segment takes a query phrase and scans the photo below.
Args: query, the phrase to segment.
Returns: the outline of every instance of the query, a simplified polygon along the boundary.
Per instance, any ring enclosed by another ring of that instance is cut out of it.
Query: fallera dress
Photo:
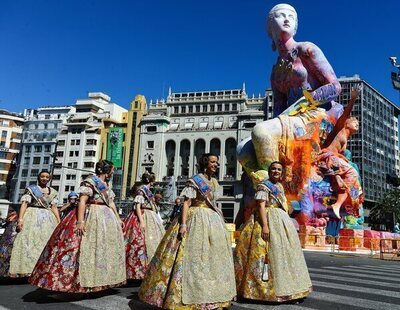
[[[232,253],[230,237],[222,217],[214,202],[216,191],[219,183],[213,177],[210,181],[200,174],[193,177],[180,195],[191,199],[191,204],[187,216],[187,234],[179,241],[178,236],[180,224],[177,219],[170,225],[151,262],[147,273],[139,290],[139,298],[146,303],[165,309],[213,309],[225,307],[229,307],[236,293]]]
[[[0,238],[0,277],[5,277],[9,276],[9,268],[11,255],[13,244],[17,234],[16,230],[18,215],[14,210],[8,217],[6,222],[5,229],[3,234]]]
[[[89,196],[85,218],[85,234],[79,237],[76,233],[77,210],[70,211],[54,232],[42,254],[29,280],[30,284],[49,290],[77,293],[94,292],[122,285],[126,282],[125,249],[122,230],[118,219],[110,206],[115,196],[111,188],[95,175],[86,178],[79,188],[79,194]]]
[[[283,187],[280,183],[274,184],[267,180],[258,185],[255,200],[266,200],[266,211],[269,228],[269,242],[262,240],[262,223],[256,210],[249,220],[245,223],[234,252],[234,258],[236,281],[238,296],[249,299],[276,302],[282,302],[307,297],[312,289],[312,285],[296,229],[287,212],[288,209]],[[268,277],[263,276],[264,268],[267,268]]]
[[[141,212],[145,225],[145,232],[143,233],[140,227],[139,219],[137,216],[135,208],[129,213],[124,222],[124,236],[126,244],[126,254],[127,278],[137,280],[143,279],[149,264],[157,248],[165,233],[165,230],[161,219],[157,212],[157,208],[154,202],[153,195],[150,190],[146,185],[143,185],[138,188],[137,194],[134,200],[134,206],[140,203]]]
[[[27,207],[23,217],[23,227],[21,231],[16,234],[11,254],[9,274],[12,277],[22,277],[29,276],[32,272],[37,261],[58,223],[56,217],[52,211],[51,206],[58,203],[58,192],[50,187],[42,188],[36,185],[31,185],[26,188],[25,194],[21,197],[21,202],[27,202]]]

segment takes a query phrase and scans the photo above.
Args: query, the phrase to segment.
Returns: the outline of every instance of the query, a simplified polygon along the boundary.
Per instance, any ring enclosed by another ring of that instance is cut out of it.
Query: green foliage
[[[382,223],[389,217],[393,218],[394,213],[396,223],[400,221],[400,188],[393,188],[384,194],[384,195],[378,202],[370,211],[370,220],[375,223]]]

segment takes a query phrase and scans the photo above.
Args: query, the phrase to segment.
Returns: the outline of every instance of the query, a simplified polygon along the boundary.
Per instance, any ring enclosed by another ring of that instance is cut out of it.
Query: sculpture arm
[[[309,72],[322,86],[316,89],[311,93],[314,99],[318,101],[321,104],[331,101],[338,97],[341,92],[341,86],[330,64],[319,47],[311,43],[306,43],[304,49],[305,47],[305,62],[307,65]]]

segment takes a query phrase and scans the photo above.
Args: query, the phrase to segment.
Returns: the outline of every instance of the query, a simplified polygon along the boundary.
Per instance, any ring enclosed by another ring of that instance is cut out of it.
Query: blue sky
[[[270,86],[269,75],[277,56],[270,48],[271,43],[265,32],[265,20],[268,10],[280,1],[242,0],[205,0],[199,1],[177,0],[168,1],[156,0],[139,1],[65,0],[1,0],[0,7],[0,107],[20,113],[24,108],[51,105],[74,104],[77,98],[85,98],[88,91],[102,91],[111,96],[113,101],[127,108],[136,94],[144,94],[148,101],[166,97],[170,86],[174,92],[240,88],[245,81],[248,94],[261,93]],[[333,1],[299,0],[286,2],[296,7],[299,18],[299,26],[296,41],[312,41],[320,46],[336,72],[337,76],[358,74],[387,97],[398,104],[400,95],[392,88],[390,78],[391,67],[388,57],[394,55],[400,57],[400,30],[398,22],[400,10],[400,0],[339,0]]]

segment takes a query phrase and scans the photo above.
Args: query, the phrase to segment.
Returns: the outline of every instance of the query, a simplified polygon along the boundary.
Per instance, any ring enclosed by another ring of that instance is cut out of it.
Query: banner
[[[114,164],[115,168],[122,168],[123,152],[123,128],[110,128],[109,131],[108,135],[107,152],[107,160],[112,161]]]

